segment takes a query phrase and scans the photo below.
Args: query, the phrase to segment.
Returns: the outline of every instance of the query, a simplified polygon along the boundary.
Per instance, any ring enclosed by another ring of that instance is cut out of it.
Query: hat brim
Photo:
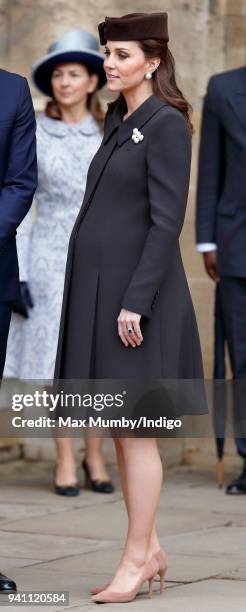
[[[93,72],[97,74],[99,78],[97,89],[101,88],[105,85],[107,80],[103,66],[104,58],[99,52],[74,50],[69,50],[63,52],[59,51],[44,57],[43,59],[38,61],[32,68],[32,79],[35,86],[44,94],[52,98],[51,78],[54,67],[61,63],[66,63],[73,62],[80,63],[88,67]]]

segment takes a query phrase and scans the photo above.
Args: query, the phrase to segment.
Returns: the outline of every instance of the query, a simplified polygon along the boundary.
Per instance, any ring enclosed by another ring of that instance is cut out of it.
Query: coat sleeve
[[[202,116],[202,122],[200,142],[196,206],[196,239],[197,243],[216,243],[216,209],[222,186],[224,170],[224,131],[215,108],[216,90],[216,81],[213,76],[209,82],[206,96],[204,100]]]
[[[37,185],[36,135],[36,124],[34,111],[29,87],[26,79],[21,77],[18,103],[15,121],[12,131],[5,174],[0,197],[0,253],[8,241],[16,232],[17,227],[25,216],[31,205],[33,196]]]
[[[186,122],[182,114],[178,110],[168,107],[162,114],[151,131],[147,151],[147,175],[151,225],[146,238],[141,257],[122,300],[122,307],[134,312],[150,318],[152,314],[153,300],[158,293],[161,284],[169,267],[173,252],[178,243],[179,236],[183,225],[186,208],[189,184],[191,155],[191,139]]]

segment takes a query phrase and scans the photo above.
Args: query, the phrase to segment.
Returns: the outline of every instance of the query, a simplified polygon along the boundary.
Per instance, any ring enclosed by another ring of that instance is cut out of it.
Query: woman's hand
[[[137,313],[132,312],[123,308],[120,312],[117,320],[118,324],[118,332],[121,339],[126,348],[129,344],[133,347],[140,346],[143,340],[143,338],[140,327],[140,323],[141,315]]]
[[[20,281],[20,298],[12,302],[12,308],[14,312],[19,314],[20,315],[25,318],[29,318],[29,309],[34,307],[34,303],[28,282],[24,281]]]

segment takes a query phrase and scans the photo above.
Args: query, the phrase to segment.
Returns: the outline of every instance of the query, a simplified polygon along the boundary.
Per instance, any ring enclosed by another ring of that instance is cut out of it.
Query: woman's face
[[[142,82],[144,78],[145,72],[154,70],[158,66],[159,60],[155,59],[147,60],[137,41],[107,41],[105,48],[105,54],[104,67],[107,79],[107,86],[112,91],[122,92],[133,89],[139,86]]]
[[[85,66],[79,63],[67,63],[63,64],[59,64],[54,68],[51,79],[51,84],[54,98],[59,105],[70,107],[86,101],[88,94],[93,92],[96,88],[98,81],[98,77],[96,74],[90,75],[89,74]]]

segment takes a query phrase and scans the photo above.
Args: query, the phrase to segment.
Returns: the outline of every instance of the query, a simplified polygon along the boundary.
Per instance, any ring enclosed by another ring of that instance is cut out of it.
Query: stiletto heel
[[[162,593],[164,589],[165,583],[164,584],[165,579],[165,575],[167,570],[167,568],[163,570],[159,570],[160,580],[160,593]]]
[[[149,597],[152,598],[153,594],[153,577],[148,580],[149,586]]]
[[[166,554],[160,547],[159,552],[155,553],[155,557],[159,565],[159,569],[158,573],[160,577],[160,593],[162,593],[165,587],[165,577],[168,567],[168,559]]]

